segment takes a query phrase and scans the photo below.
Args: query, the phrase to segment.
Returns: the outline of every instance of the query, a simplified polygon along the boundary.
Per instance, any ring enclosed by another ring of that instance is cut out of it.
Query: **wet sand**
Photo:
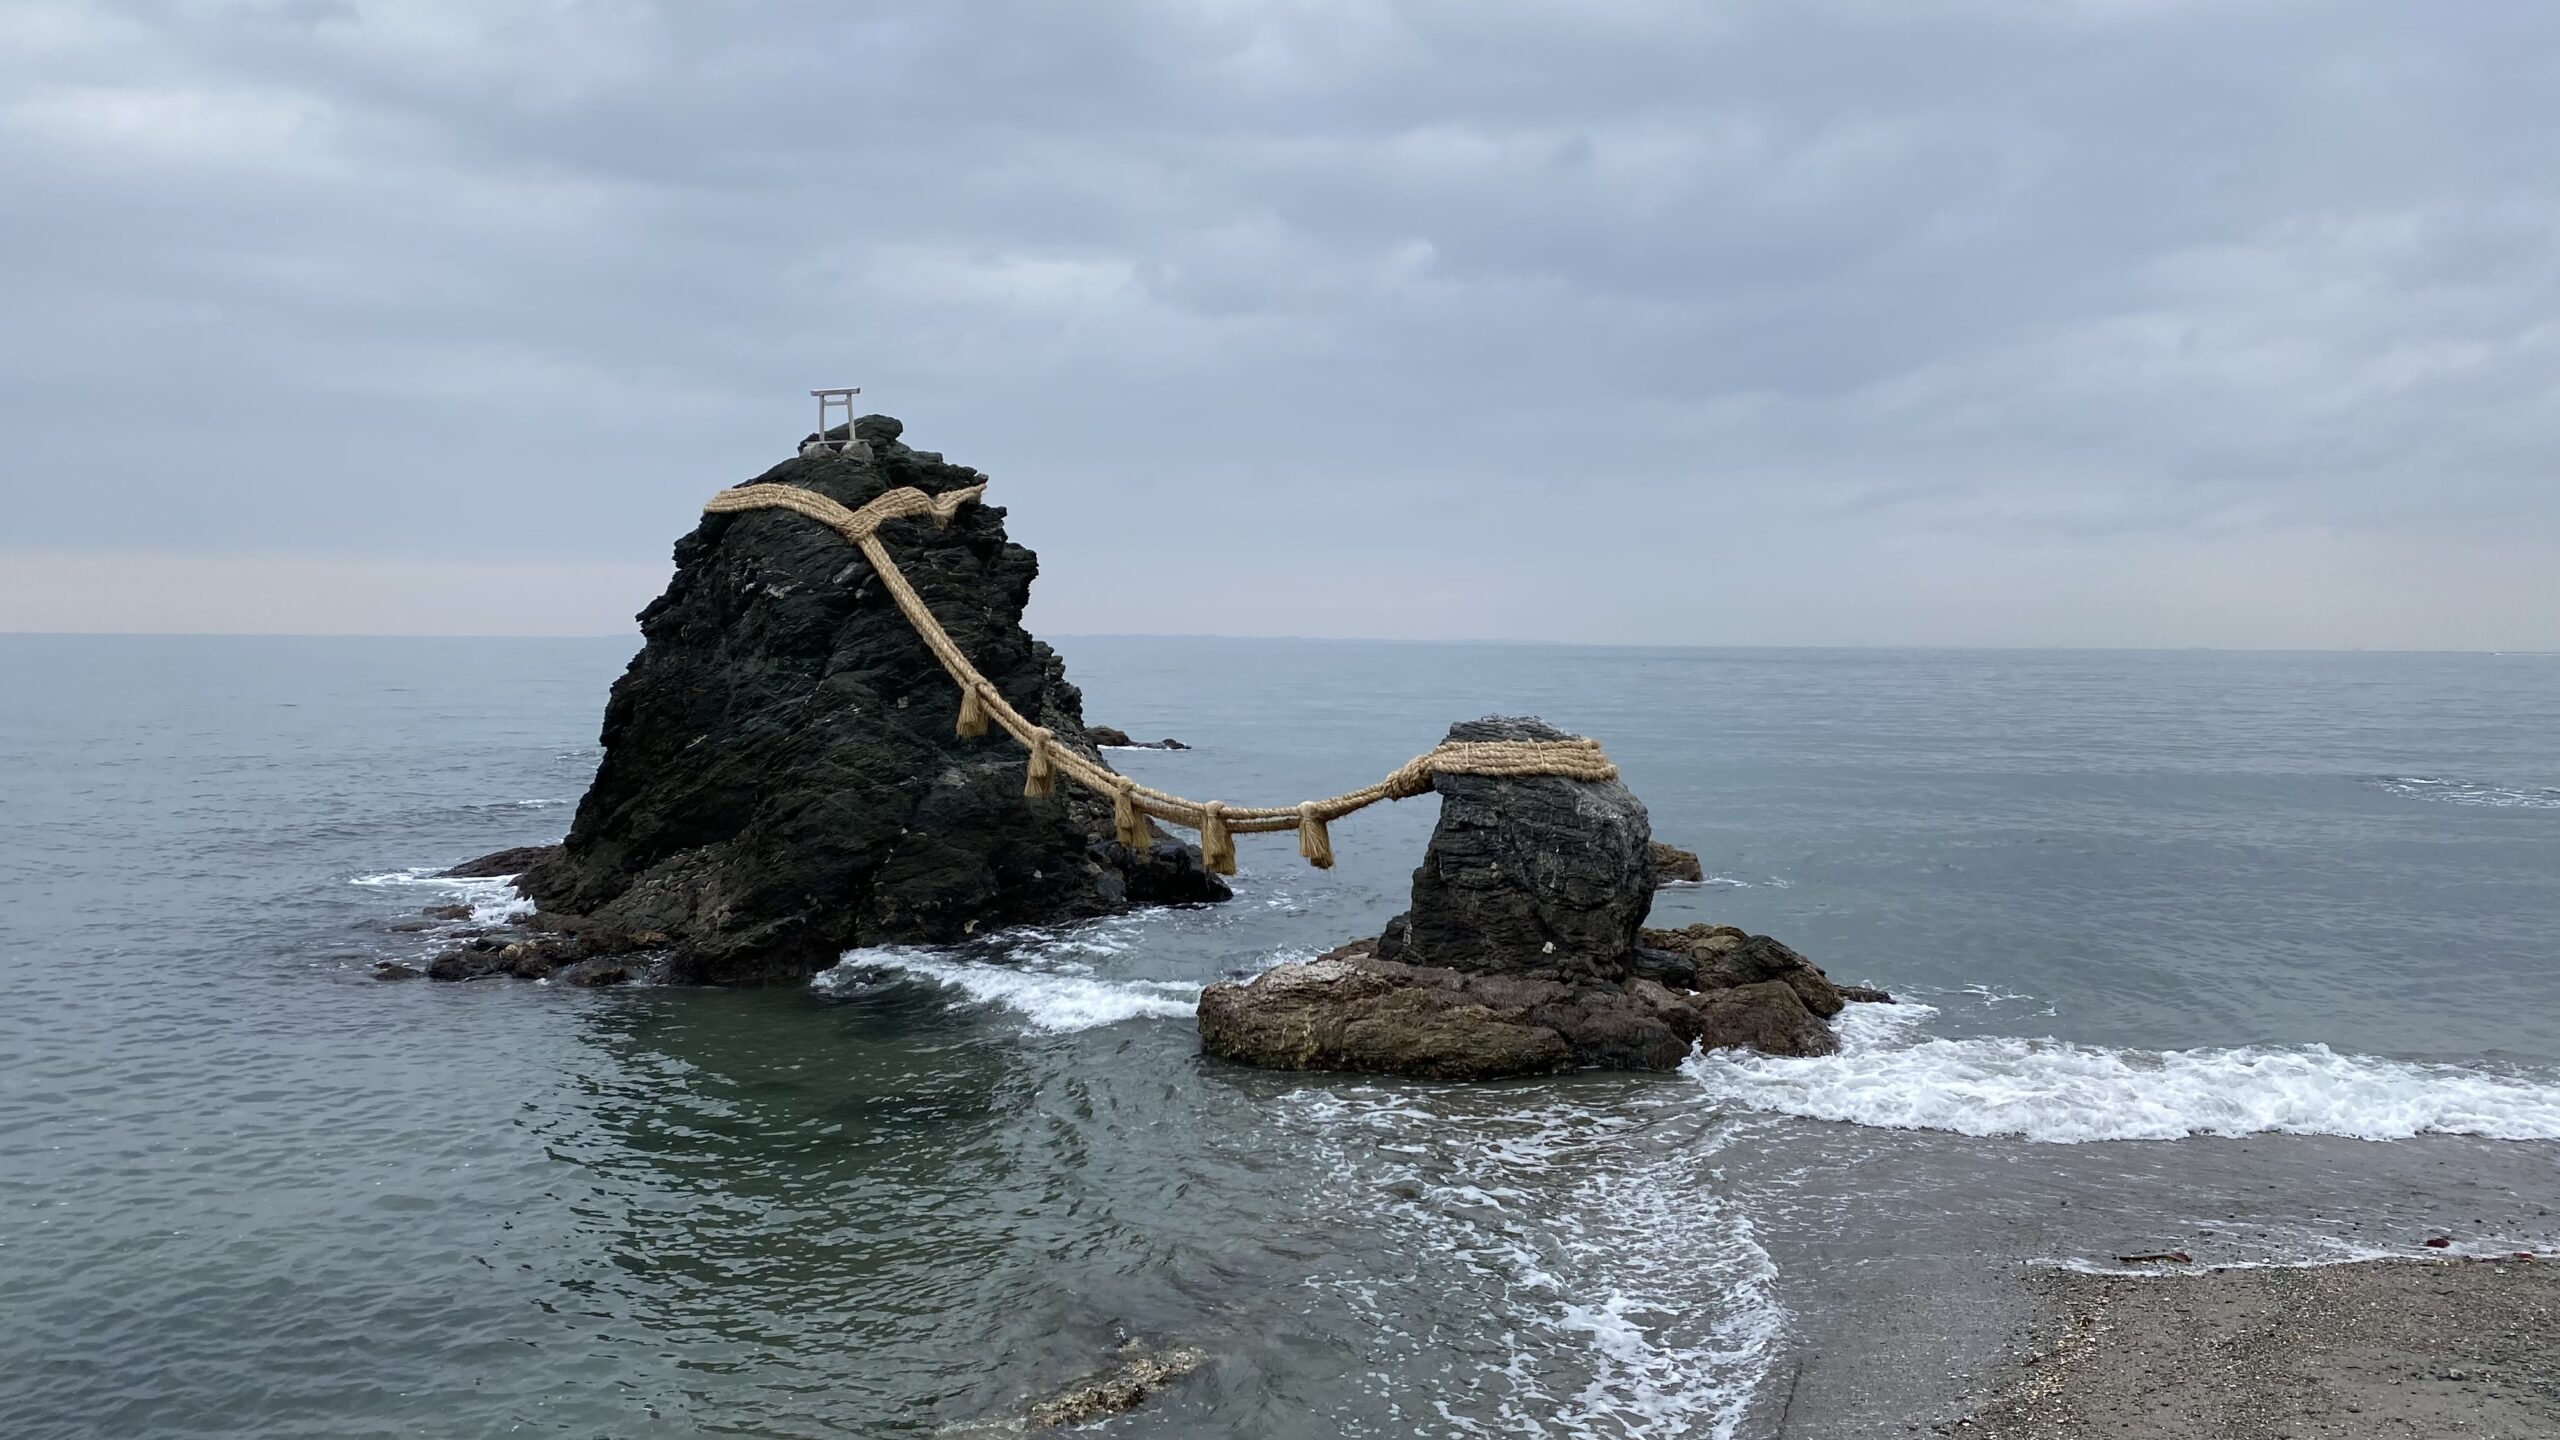
[[[1995,1398],[1978,1413],[1912,1429],[2018,1440],[2114,1435],[2145,1440],[2311,1440],[2315,1437],[2469,1436],[2521,1440],[2560,1435],[2560,1263],[2455,1259],[2121,1276],[2050,1270],[2029,1277],[2032,1315],[1987,1383]]]

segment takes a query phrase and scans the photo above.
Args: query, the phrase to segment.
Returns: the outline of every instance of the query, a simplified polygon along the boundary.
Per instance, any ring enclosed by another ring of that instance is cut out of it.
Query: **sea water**
[[[1700,1055],[1675,1076],[1576,1076],[1475,1087],[1255,1073],[1201,1060],[1188,1015],[1200,987],[1373,933],[1398,907],[1434,816],[1426,797],[1338,824],[1335,871],[1304,868],[1285,837],[1244,839],[1235,902],[933,948],[858,949],[811,986],[739,992],[374,982],[372,966],[449,944],[423,906],[512,907],[504,884],[431,879],[458,858],[558,836],[596,761],[596,717],[632,642],[0,638],[0,1268],[0,1435],[25,1436],[935,1435],[985,1432],[1136,1337],[1198,1346],[1211,1363],[1110,1430],[1135,1435],[1684,1437],[1830,1433],[1951,1413],[2012,1314],[2021,1271],[2170,1248],[2241,1264],[2554,1245],[2560,1219],[2560,656],[1703,650],[1110,639],[1060,642],[1094,719],[1198,747],[1112,758],[1166,789],[1271,804],[1365,784],[1472,715],[1529,712],[1604,739],[1664,838],[1700,851],[1710,879],[1659,895],[1658,922],[1743,924],[1906,1002],[1851,1010],[1835,1058]]]

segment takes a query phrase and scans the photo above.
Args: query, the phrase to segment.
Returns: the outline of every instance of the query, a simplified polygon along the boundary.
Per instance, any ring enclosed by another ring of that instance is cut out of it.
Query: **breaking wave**
[[[999,1007],[1021,1018],[1032,1032],[1072,1032],[1139,1018],[1190,1018],[1195,1012],[1201,987],[1192,983],[1099,977],[1086,964],[1060,956],[1035,955],[1014,963],[1001,963],[908,947],[890,946],[848,950],[837,966],[813,979],[813,988],[837,995],[858,995],[892,978],[921,981],[958,992],[969,1003]]]
[[[473,906],[475,922],[494,924],[501,923],[533,913],[533,902],[513,889],[513,876],[478,878],[457,878],[441,876],[434,867],[412,867],[402,870],[352,877],[348,883],[368,887],[416,887]]]
[[[2560,1078],[2342,1054],[2323,1046],[2148,1051],[2088,1046],[2047,1038],[1937,1038],[1917,1035],[1932,1006],[1853,1006],[1841,1018],[1842,1053],[1818,1059],[1774,1058],[1733,1050],[1694,1055],[1683,1068],[1712,1098],[1756,1110],[1885,1128],[1922,1129],[2054,1143],[2287,1133],[2388,1140],[2433,1133],[2512,1139],[2560,1139]]]
[[[1412,1416],[1398,1434],[1531,1435],[1616,1440],[1733,1436],[1774,1364],[1790,1320],[1775,1294],[1776,1270],[1743,1210],[1720,1192],[1716,1136],[1652,1134],[1653,1114],[1593,1108],[1587,1098],[1523,1107],[1524,1091],[1398,1090],[1366,1086],[1292,1091],[1275,1116],[1305,1144],[1323,1203],[1394,1259],[1382,1271],[1347,1260],[1368,1246],[1344,1245],[1339,1262],[1310,1281],[1346,1305],[1376,1339],[1377,1370],[1343,1377],[1392,1402],[1399,1367],[1435,1366],[1443,1373],[1429,1425]],[[1432,1316],[1469,1315],[1470,1341],[1454,1369],[1433,1355]]]
[[[2501,785],[2423,776],[2375,777],[2370,783],[2385,791],[2402,797],[2493,808],[2560,809],[2560,788],[2516,785]]]

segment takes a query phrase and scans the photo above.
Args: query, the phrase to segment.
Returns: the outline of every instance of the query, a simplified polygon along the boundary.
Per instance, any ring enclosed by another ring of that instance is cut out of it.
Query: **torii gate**
[[[854,434],[855,407],[853,398],[862,393],[860,387],[813,389],[810,393],[818,402],[817,437],[803,447],[803,454],[820,453],[867,454],[867,446]],[[841,406],[845,417],[843,424],[847,433],[840,450],[835,449],[826,438],[830,425],[829,417],[834,408]]]

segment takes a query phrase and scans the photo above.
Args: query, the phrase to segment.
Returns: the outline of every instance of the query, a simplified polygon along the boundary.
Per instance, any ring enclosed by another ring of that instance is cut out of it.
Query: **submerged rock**
[[[786,511],[709,515],[675,547],[676,575],[640,617],[645,646],[615,686],[603,719],[603,759],[561,847],[488,856],[455,874],[511,874],[547,915],[585,929],[658,935],[666,948],[661,973],[673,982],[746,982],[808,976],[854,945],[955,940],[1001,926],[1074,920],[1140,904],[1226,899],[1226,886],[1201,866],[1196,849],[1161,835],[1146,853],[1110,843],[1109,805],[1072,785],[1051,801],[1023,797],[1024,752],[1000,731],[972,740],[954,733],[961,697],[856,549],[827,527]],[[1001,507],[967,504],[946,531],[921,518],[893,522],[881,533],[926,604],[1005,699],[1074,749],[1093,755],[1077,692],[1057,655],[1020,624],[1038,560],[1006,535]],[[870,415],[818,438],[841,448],[779,464],[757,480],[805,487],[853,508],[902,485],[939,495],[985,478],[902,444],[897,420]]]
[[[1085,1424],[1132,1410],[1168,1382],[1198,1370],[1207,1358],[1200,1350],[1180,1345],[1157,1349],[1134,1339],[1121,1347],[1102,1371],[1030,1407],[1025,1418],[1026,1429],[1037,1431]]]
[[[1658,872],[1645,807],[1617,781],[1441,775],[1442,816],[1413,883],[1413,906],[1374,941],[1357,941],[1312,962],[1281,964],[1250,981],[1212,985],[1202,995],[1197,1014],[1205,1053],[1267,1068],[1352,1071],[1447,1079],[1487,1079],[1581,1068],[1663,1071],[1676,1068],[1694,1047],[1745,1047],[1783,1057],[1831,1055],[1838,1043],[1824,1019],[1842,1010],[1845,995],[1803,957],[1775,940],[1727,927],[1643,929]],[[1535,720],[1491,719],[1452,727],[1451,740],[1569,739]]]

